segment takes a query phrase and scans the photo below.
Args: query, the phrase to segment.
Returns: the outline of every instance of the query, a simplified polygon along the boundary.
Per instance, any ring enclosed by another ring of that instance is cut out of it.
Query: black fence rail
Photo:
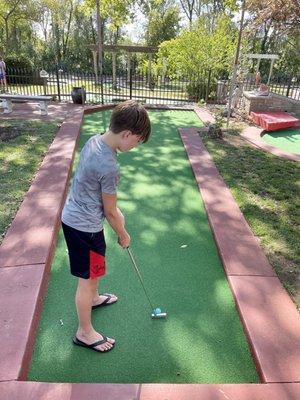
[[[100,77],[91,72],[73,71],[65,71],[58,69],[51,71],[33,71],[21,69],[7,68],[7,90],[12,93],[32,95],[52,95],[60,101],[71,101],[71,94],[74,87],[84,87],[86,94],[86,102],[91,103],[102,103],[115,102],[127,99],[135,99],[152,104],[180,104],[198,101],[202,99],[205,101],[212,101],[216,100],[217,88],[217,82],[212,80],[208,75],[203,75],[191,78],[181,77],[172,78],[165,76],[155,76],[148,74],[142,74],[137,71],[133,70],[128,74],[115,76],[111,74],[105,74]]]

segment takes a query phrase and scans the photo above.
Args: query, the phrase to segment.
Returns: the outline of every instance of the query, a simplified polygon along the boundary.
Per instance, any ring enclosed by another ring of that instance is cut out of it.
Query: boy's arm
[[[102,199],[104,214],[108,222],[112,228],[118,236],[118,242],[122,248],[127,248],[130,243],[130,237],[125,228],[125,219],[122,213],[117,206],[117,194],[107,194],[102,192]]]

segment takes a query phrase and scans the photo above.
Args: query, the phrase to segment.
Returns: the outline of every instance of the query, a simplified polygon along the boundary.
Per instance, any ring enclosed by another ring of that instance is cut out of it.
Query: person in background
[[[0,85],[1,91],[5,91],[6,87],[6,65],[2,56],[0,56]]]

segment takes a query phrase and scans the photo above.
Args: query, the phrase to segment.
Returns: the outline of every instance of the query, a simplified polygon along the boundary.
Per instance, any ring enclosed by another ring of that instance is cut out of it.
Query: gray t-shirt
[[[104,217],[102,201],[102,192],[109,194],[115,194],[119,180],[119,167],[117,161],[117,153],[106,144],[100,135],[96,135],[89,139],[81,151],[80,158],[72,183],[71,188],[62,212],[62,222],[69,226],[81,231],[94,233],[103,229]]]

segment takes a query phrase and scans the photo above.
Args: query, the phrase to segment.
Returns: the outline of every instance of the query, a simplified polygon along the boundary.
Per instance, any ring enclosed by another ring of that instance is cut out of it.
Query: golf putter
[[[136,273],[139,279],[147,299],[150,305],[152,311],[151,313],[151,317],[155,319],[162,318],[166,318],[167,314],[168,313],[162,312],[160,308],[154,308],[152,303],[147,292],[144,284],[143,279],[140,272],[132,253],[131,249],[128,246],[127,249],[130,259],[131,259],[134,270]]]

